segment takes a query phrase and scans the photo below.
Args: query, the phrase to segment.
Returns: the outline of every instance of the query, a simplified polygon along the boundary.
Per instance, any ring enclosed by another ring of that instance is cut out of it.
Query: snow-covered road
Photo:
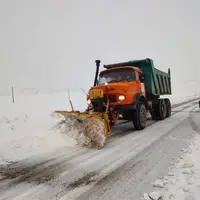
[[[5,200],[10,200],[14,199],[19,200],[23,199],[46,200],[54,199],[71,200],[93,200],[97,199],[108,200],[117,200],[140,199],[145,192],[148,193],[153,190],[152,182],[168,173],[169,168],[172,168],[180,156],[184,153],[183,149],[187,149],[197,133],[199,133],[200,125],[200,114],[197,101],[193,101],[173,108],[172,116],[164,121],[156,122],[149,120],[147,129],[140,131],[133,131],[133,124],[124,122],[123,126],[117,127],[113,130],[113,134],[104,148],[100,150],[82,148],[75,146],[62,148],[53,153],[46,153],[32,157],[4,166],[0,166],[0,199]]]

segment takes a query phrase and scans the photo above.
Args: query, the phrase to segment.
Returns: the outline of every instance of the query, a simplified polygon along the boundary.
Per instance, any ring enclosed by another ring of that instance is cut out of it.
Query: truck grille
[[[117,102],[117,96],[114,94],[110,94],[108,95],[104,95],[104,99],[107,103],[107,96],[109,100],[111,102]]]

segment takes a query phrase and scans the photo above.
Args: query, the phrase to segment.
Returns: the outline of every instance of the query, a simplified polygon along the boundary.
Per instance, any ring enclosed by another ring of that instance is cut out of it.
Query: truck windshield
[[[103,84],[107,82],[108,83],[112,82],[127,81],[133,81],[135,78],[134,74],[134,70],[133,70],[129,68],[122,68],[124,69],[120,68],[122,69],[116,69],[108,71],[102,72],[100,75],[98,84]]]

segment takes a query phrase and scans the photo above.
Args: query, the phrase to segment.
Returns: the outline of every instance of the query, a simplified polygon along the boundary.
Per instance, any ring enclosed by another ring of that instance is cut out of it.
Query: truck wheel
[[[166,118],[167,110],[166,104],[164,99],[158,99],[158,112],[159,118],[160,120],[164,120]]]
[[[171,103],[169,99],[167,97],[165,100],[166,106],[166,111],[167,109],[166,114],[166,116],[167,118],[171,116]]]
[[[136,130],[141,130],[145,128],[146,126],[147,115],[145,103],[142,101],[140,101],[137,106],[135,111],[134,112],[133,119],[133,123]]]

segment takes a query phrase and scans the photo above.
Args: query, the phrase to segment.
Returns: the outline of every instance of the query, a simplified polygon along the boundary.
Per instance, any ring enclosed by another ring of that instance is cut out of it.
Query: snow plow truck
[[[100,60],[96,60],[96,71],[93,85],[89,90],[87,97],[87,110],[84,112],[74,111],[72,105],[72,111],[56,111],[56,113],[60,113],[66,118],[73,115],[78,121],[83,123],[84,129],[84,134],[87,135],[92,143],[98,143],[100,134],[105,139],[111,132],[111,127],[117,124],[120,114],[124,120],[132,121],[133,125],[136,130],[143,130],[146,126],[147,116],[147,112],[151,113],[152,120],[163,120],[171,116],[171,104],[169,98],[160,98],[161,95],[171,95],[171,79],[170,68],[167,73],[157,69],[154,66],[153,60],[147,58],[142,60],[135,60],[121,63],[117,63],[104,65],[104,69],[99,74]],[[100,144],[98,145],[102,146],[106,143],[104,142]]]

